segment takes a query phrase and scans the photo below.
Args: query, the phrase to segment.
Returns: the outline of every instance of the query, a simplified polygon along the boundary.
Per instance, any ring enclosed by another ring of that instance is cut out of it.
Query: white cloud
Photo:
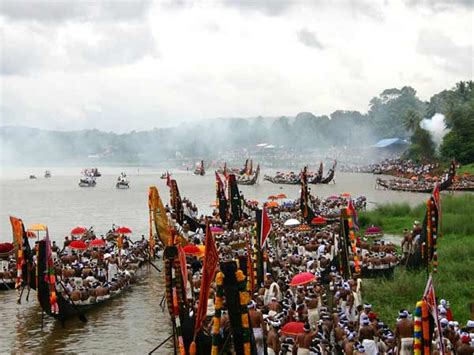
[[[64,2],[34,2],[34,7],[7,2],[2,3],[0,21],[3,28],[1,52],[1,123],[51,128],[95,128],[113,130],[145,129],[205,118],[294,115],[302,110],[326,115],[337,109],[367,110],[369,99],[389,87],[413,86],[424,99],[443,89],[453,86],[456,81],[472,78],[472,67],[466,64],[466,52],[472,49],[472,11],[466,11],[466,6],[450,6],[448,11],[435,11],[432,7],[391,2],[385,5],[359,1],[317,2],[253,2],[220,0],[220,2],[188,1],[164,3],[135,2],[77,2],[73,7]],[[439,40],[450,48],[444,55]]]

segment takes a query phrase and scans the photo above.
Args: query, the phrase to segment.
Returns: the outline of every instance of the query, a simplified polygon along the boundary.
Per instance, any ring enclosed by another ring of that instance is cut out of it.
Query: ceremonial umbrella
[[[278,197],[274,195],[271,195],[266,198],[269,200],[274,200],[278,199]]]
[[[292,336],[296,336],[300,334],[304,333],[304,323],[302,322],[288,322],[282,327],[281,332],[283,334]]]
[[[351,194],[347,192],[346,192],[342,194],[341,193],[341,197],[347,198],[351,197]]]
[[[218,234],[222,233],[224,232],[223,228],[215,226],[214,226],[210,228],[211,233]]]
[[[42,224],[35,224],[31,226],[28,229],[28,230],[33,231],[45,231],[47,230],[47,226]]]
[[[290,286],[297,286],[304,285],[311,282],[315,281],[315,275],[309,272],[303,272],[298,274],[293,277],[290,283]]]
[[[27,237],[30,238],[35,238],[37,237],[36,233],[32,232],[34,231],[28,230],[26,232]]]
[[[13,244],[9,242],[4,242],[6,243],[0,243],[0,253],[8,254],[12,252],[14,250],[14,246]]]
[[[367,228],[365,232],[365,236],[377,237],[381,237],[383,234],[383,232],[381,228],[376,226],[372,226],[368,228]]]
[[[132,232],[133,231],[129,228],[124,226],[125,227],[121,227],[115,230],[116,233],[121,234],[131,234]]]
[[[202,253],[201,249],[197,246],[193,244],[189,244],[185,246],[184,245],[183,249],[186,255],[198,256],[203,254]]]
[[[87,248],[87,244],[84,241],[80,240],[73,240],[68,246],[73,249],[84,250]]]
[[[311,224],[316,225],[325,225],[327,223],[327,219],[323,217],[320,216],[316,216],[318,217],[315,217],[311,220]]]
[[[295,229],[299,232],[307,232],[311,231],[311,227],[305,224],[303,224],[299,226]]]
[[[284,226],[295,226],[300,225],[300,222],[296,219],[288,219],[288,220],[284,222]]]
[[[74,236],[75,235],[82,235],[86,233],[87,231],[87,229],[83,227],[78,226],[71,230],[70,234]]]
[[[273,201],[266,204],[266,206],[270,208],[277,207],[280,205],[275,201]]]
[[[92,240],[89,244],[89,246],[94,247],[104,247],[106,243],[105,242],[104,240],[100,239],[96,239]]]
[[[276,196],[278,199],[283,199],[287,198],[287,195],[283,193],[279,194]]]

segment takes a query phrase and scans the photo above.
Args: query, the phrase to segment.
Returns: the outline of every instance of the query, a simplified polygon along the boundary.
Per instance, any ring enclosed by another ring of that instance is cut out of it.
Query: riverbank
[[[442,223],[442,230],[443,234],[438,243],[439,262],[438,273],[434,275],[434,281],[437,297],[446,299],[450,302],[454,318],[463,326],[470,317],[469,304],[474,301],[474,277],[472,273],[474,269],[474,224],[471,219],[474,214],[474,194],[467,194],[455,197],[443,194],[441,200],[443,218]],[[427,276],[426,271],[407,271],[402,266],[396,270],[393,280],[368,280],[364,282],[363,293],[364,301],[374,304],[374,310],[384,322],[394,326],[399,309],[407,309],[412,313],[416,303],[422,296],[426,284]],[[401,234],[404,228],[411,229],[415,220],[422,222],[426,210],[424,204],[412,208],[407,204],[389,204],[381,206],[374,210],[361,214],[360,221],[362,229],[373,224],[381,226],[386,233]]]

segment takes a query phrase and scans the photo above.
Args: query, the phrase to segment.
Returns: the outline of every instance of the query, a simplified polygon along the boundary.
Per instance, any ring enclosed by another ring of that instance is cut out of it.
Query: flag
[[[351,198],[349,201],[348,208],[351,214],[353,223],[354,226],[357,231],[360,229],[358,221],[358,217],[357,212],[353,204],[353,200]]]
[[[158,190],[154,185],[149,188],[149,198],[148,202],[152,221],[154,222],[155,228],[156,233],[162,242],[165,246],[170,244],[171,238],[170,228],[167,215],[161,199],[159,195]]]
[[[436,183],[432,193],[433,199],[436,206],[438,212],[439,230],[438,234],[441,236],[442,216],[441,206],[440,193],[440,187],[439,183]]]
[[[432,275],[430,274],[424,291],[423,300],[427,303],[428,309],[434,320],[437,330],[438,343],[440,351],[440,354],[444,355],[445,353],[443,337],[441,330],[441,326],[440,321],[438,315],[438,310],[436,298],[435,291],[433,283]]]
[[[272,225],[270,219],[266,210],[265,205],[262,210],[261,216],[260,233],[260,249],[262,249],[269,234],[272,229]]]
[[[199,297],[198,309],[196,315],[194,334],[197,335],[202,326],[202,323],[206,316],[210,287],[214,278],[219,259],[214,239],[210,229],[209,222],[206,227],[205,251],[203,263],[201,283]]]
[[[178,252],[178,254],[183,281],[184,294],[186,295],[187,294],[188,284],[188,275],[186,257],[183,247],[180,245],[177,246]],[[185,301],[187,304],[187,297],[185,297]]]

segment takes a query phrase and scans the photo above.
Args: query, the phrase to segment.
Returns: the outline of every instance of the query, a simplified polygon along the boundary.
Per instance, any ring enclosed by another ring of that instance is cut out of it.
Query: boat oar
[[[168,338],[163,341],[156,347],[151,351],[150,350],[149,355],[153,354],[153,353],[163,345],[170,339],[175,335],[173,334],[168,337]]]
[[[3,278],[2,276],[2,280],[1,278],[3,284],[4,284],[7,290],[11,290],[11,289],[8,285]]]
[[[87,320],[86,316],[79,310],[77,306],[72,299],[69,292],[61,280],[59,280],[59,281],[61,285],[68,297],[71,302],[73,307],[76,311],[80,320],[85,323]]]
[[[161,272],[161,271],[154,263],[149,260],[151,259],[146,258],[148,259],[145,259],[149,264],[159,272]]]

